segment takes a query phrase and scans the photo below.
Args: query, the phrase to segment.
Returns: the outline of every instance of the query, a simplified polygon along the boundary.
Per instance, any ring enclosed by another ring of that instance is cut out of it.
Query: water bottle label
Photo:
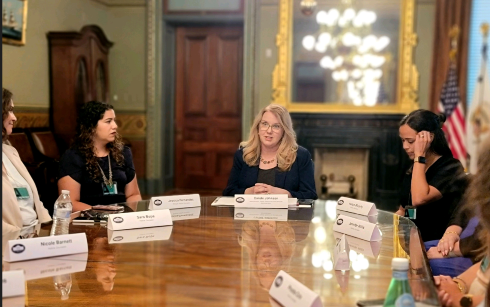
[[[408,278],[408,272],[406,271],[396,271],[394,270],[392,275],[394,279],[401,280],[407,280]]]
[[[395,306],[398,307],[413,307],[415,306],[415,302],[413,297],[411,294],[407,293],[403,294],[404,295],[399,296],[395,302]]]
[[[71,210],[61,209],[55,209],[54,216],[54,217],[62,219],[66,219],[70,218]]]

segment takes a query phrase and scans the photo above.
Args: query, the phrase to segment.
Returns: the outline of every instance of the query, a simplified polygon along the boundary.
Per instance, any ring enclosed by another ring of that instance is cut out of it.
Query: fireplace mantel
[[[396,211],[398,207],[398,192],[402,176],[409,166],[410,162],[402,147],[398,131],[398,124],[404,114],[387,115],[375,114],[324,114],[292,113],[293,124],[297,135],[298,144],[306,148],[313,154],[315,148],[365,148],[369,150],[368,181],[368,200],[376,203],[379,209],[391,211]],[[321,178],[315,178],[316,183]]]

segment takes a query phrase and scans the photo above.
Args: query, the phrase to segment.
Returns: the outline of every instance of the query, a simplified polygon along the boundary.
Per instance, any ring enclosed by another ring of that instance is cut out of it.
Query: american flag
[[[442,89],[440,99],[438,106],[439,112],[443,112],[446,116],[446,122],[443,127],[445,133],[451,150],[455,159],[459,159],[466,169],[465,123],[465,120],[463,108],[458,89],[458,83],[455,64],[451,64],[446,81]]]

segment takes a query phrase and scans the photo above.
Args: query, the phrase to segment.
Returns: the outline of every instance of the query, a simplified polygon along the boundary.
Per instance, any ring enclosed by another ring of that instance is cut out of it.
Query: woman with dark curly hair
[[[77,132],[72,147],[65,152],[60,162],[60,174],[58,184],[58,190],[69,190],[73,206],[73,211],[87,210],[96,205],[103,205],[142,200],[137,182],[132,156],[130,149],[124,146],[120,136],[117,132],[117,126],[113,106],[102,102],[92,101],[83,105],[80,112],[77,125]]]
[[[400,122],[399,133],[405,151],[414,163],[405,175],[401,189],[401,197],[400,206],[397,214],[408,217],[416,224],[420,231],[424,242],[441,238],[446,232],[446,226],[454,224],[450,221],[455,218],[454,214],[465,191],[467,183],[462,165],[458,160],[454,159],[444,134],[442,126],[446,119],[444,114],[437,115],[427,110],[419,109],[405,116]]]

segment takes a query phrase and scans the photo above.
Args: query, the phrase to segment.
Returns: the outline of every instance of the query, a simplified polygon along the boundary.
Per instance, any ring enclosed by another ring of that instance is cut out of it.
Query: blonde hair
[[[261,144],[259,136],[259,126],[262,120],[262,117],[265,112],[270,112],[278,118],[279,122],[284,130],[283,136],[279,142],[279,147],[277,153],[277,158],[278,168],[282,171],[289,171],[292,165],[296,159],[298,147],[296,140],[296,135],[293,129],[292,121],[288,111],[282,106],[275,104],[270,104],[260,111],[255,118],[250,131],[248,140],[241,143],[240,146],[243,150],[243,159],[246,164],[250,166],[256,166],[258,165],[261,152]]]

